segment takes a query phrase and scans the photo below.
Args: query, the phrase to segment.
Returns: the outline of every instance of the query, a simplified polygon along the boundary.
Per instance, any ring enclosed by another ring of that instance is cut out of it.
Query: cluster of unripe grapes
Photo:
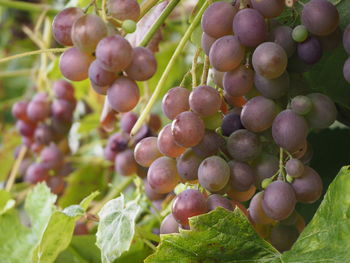
[[[128,40],[111,24],[94,14],[84,14],[83,9],[73,7],[62,10],[56,17],[53,22],[53,33],[56,41],[65,46],[73,46],[64,52],[61,56],[59,65],[62,75],[72,81],[81,81],[89,78],[93,89],[99,94],[106,95],[110,106],[117,112],[127,112],[133,109],[138,103],[140,96],[140,92],[136,81],[145,81],[152,77],[156,71],[157,67],[157,62],[151,50],[145,47],[132,47]],[[107,2],[107,11],[110,16],[115,19],[130,23],[134,23],[140,18],[140,8],[137,2],[133,0],[124,1],[122,0],[111,0]]]
[[[37,93],[30,101],[24,100],[13,104],[12,113],[17,120],[16,127],[22,137],[23,143],[28,149],[20,168],[20,173],[25,181],[31,184],[35,184],[42,181],[46,181],[54,194],[61,194],[65,186],[64,179],[72,170],[69,163],[65,163],[64,156],[68,151],[63,142],[69,131],[73,120],[73,115],[76,105],[73,86],[68,82],[64,80],[59,80],[53,83],[52,90],[53,95],[51,99],[47,93],[41,92]],[[57,146],[61,146],[62,150]],[[15,154],[19,154],[18,150]]]

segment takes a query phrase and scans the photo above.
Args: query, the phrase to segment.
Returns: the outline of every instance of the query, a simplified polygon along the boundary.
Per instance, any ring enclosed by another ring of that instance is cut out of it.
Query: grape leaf
[[[10,193],[6,191],[1,189],[0,192],[0,215],[4,214],[5,213],[9,210],[14,207],[15,204],[15,200],[11,198],[11,194]]]
[[[126,202],[124,197],[123,195],[106,203],[99,213],[100,219],[96,235],[97,240],[96,244],[101,250],[102,262],[110,263],[122,255],[122,253],[129,250],[135,233],[135,221],[140,211],[140,207],[138,203],[139,196],[134,200]]]
[[[268,243],[260,238],[254,230],[245,216],[239,209],[235,209],[235,211],[231,212],[222,208],[217,208],[216,210],[200,216],[190,218],[191,230],[180,230],[180,234],[173,234],[161,235],[161,242],[157,249],[156,253],[148,257],[145,262],[147,263],[170,262],[192,263],[197,262],[266,262],[271,262],[274,258],[279,256],[279,253]]]

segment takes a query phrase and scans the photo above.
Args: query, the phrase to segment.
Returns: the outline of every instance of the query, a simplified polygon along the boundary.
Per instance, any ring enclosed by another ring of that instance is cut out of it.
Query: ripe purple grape
[[[183,153],[183,152],[187,149],[175,143],[174,137],[172,134],[171,128],[171,124],[167,124],[169,125],[164,126],[162,130],[160,132],[158,136],[158,142],[157,142],[160,152],[165,155],[171,157],[177,157]]]
[[[46,181],[49,177],[49,172],[46,168],[42,163],[32,163],[28,168],[26,172],[26,174],[24,178],[24,181],[32,184],[35,184],[39,182]]]
[[[344,31],[343,36],[343,45],[346,52],[350,55],[350,24],[349,24]]]
[[[12,114],[16,119],[24,121],[28,121],[27,110],[28,104],[30,104],[26,101],[17,101],[12,107]]]
[[[189,97],[189,104],[191,109],[196,113],[203,117],[214,115],[217,111],[218,112],[221,106],[221,97],[219,93],[213,88],[209,86],[203,85],[204,86],[199,86],[195,88],[194,89],[191,93]]]
[[[283,11],[285,7],[285,1],[283,0],[265,0],[261,1],[257,0],[251,0],[251,3],[252,7],[258,11],[266,18],[271,18],[278,17]]]
[[[216,40],[217,39],[210,36],[204,32],[202,34],[201,42],[201,46],[204,52],[208,57],[210,52],[211,47]]]
[[[123,132],[130,134],[131,131],[133,127],[137,121],[138,120],[138,116],[136,113],[132,112],[127,112],[123,114],[120,120],[120,127]]]
[[[253,161],[252,166],[254,170],[256,177],[256,186],[261,188],[261,184],[264,179],[271,177],[277,173],[279,169],[279,160],[276,156],[269,154],[264,153],[255,160]]]
[[[61,79],[62,80],[55,81],[52,86],[53,93],[56,98],[75,102],[74,92],[74,88],[71,83],[65,80]]]
[[[282,252],[290,250],[293,245],[297,239],[299,235],[298,231],[295,226],[289,226],[281,224],[277,224],[272,228],[270,236],[271,243],[276,249],[282,253]]]
[[[136,146],[134,150],[134,155],[136,162],[140,165],[145,167],[149,167],[153,162],[153,161],[162,156],[162,155],[159,150],[157,144],[157,137],[149,137],[142,139]]]
[[[222,134],[225,136],[229,136],[234,132],[240,129],[242,129],[244,128],[241,122],[240,115],[234,112],[230,112],[224,116],[223,121],[221,126]]]
[[[291,57],[294,53],[296,49],[296,45],[294,39],[293,41],[292,34],[293,30],[291,27],[287,26],[278,26],[272,30],[270,37],[270,40],[281,46],[285,51],[288,57]]]
[[[243,130],[238,130],[232,133],[228,139],[227,143],[227,147],[229,154],[230,152],[231,157],[238,161],[249,161],[254,159],[260,155],[261,151],[261,144],[258,136],[248,130],[242,129]]]
[[[149,79],[156,73],[157,67],[157,62],[155,57],[153,53],[147,48],[139,47],[137,47],[133,49],[133,55],[132,60],[128,67],[125,70],[126,74],[131,78],[138,81],[144,81]]]
[[[282,97],[286,94],[290,87],[290,82],[289,75],[286,70],[280,77],[273,79],[268,79],[258,74],[254,74],[254,81],[255,87],[259,93],[260,92],[264,97],[271,99],[278,99]]]
[[[108,12],[109,14],[116,19],[121,20],[131,20],[136,21],[139,19],[140,15],[140,7],[137,1],[133,0],[110,0],[107,2],[107,6]]]
[[[107,86],[113,83],[117,77],[117,75],[113,72],[105,70],[100,64],[99,60],[94,60],[90,65],[88,73],[89,78],[93,85],[101,87]]]
[[[218,207],[222,207],[230,211],[233,211],[234,209],[234,208],[231,201],[228,199],[218,194],[213,194],[208,197],[207,202],[209,211],[211,211],[217,208]]]
[[[182,179],[186,181],[193,181],[198,179],[198,169],[203,159],[197,156],[192,149],[187,149],[184,153],[177,158],[177,168],[178,172]]]
[[[241,66],[237,68],[224,74],[223,83],[224,90],[231,96],[243,96],[247,94],[253,87],[254,73],[251,69],[244,66]]]
[[[48,146],[47,146],[41,151],[40,156],[42,164],[47,170],[54,170],[58,171],[59,169],[63,167],[64,161],[64,157],[62,151],[53,143],[52,143]]]
[[[337,110],[333,101],[327,96],[323,94],[319,93],[314,93],[307,95],[310,99],[312,102],[312,106],[311,110],[306,116],[308,122],[310,126],[311,127],[315,129],[323,129],[328,127],[333,124],[333,123],[336,119],[337,115]]]
[[[206,158],[210,156],[215,155],[219,152],[220,149],[224,149],[226,144],[225,140],[223,137],[212,131],[206,130],[205,134],[202,140],[196,146],[192,147],[193,151],[197,154],[196,155],[202,158]]]
[[[298,55],[301,60],[307,64],[311,65],[317,63],[321,58],[323,53],[321,44],[320,43],[318,39],[312,36],[305,41],[301,43],[298,43],[297,49]]]
[[[167,234],[178,233],[179,231],[179,225],[177,221],[175,219],[172,213],[170,213],[164,218],[160,226],[160,234]]]
[[[301,95],[294,97],[291,102],[291,109],[296,113],[300,115],[304,115],[310,112],[313,106],[312,103],[311,99],[309,97]]]
[[[264,195],[264,191],[257,193],[252,199],[250,202],[248,211],[249,211],[250,218],[255,224],[259,224],[264,225],[269,224],[273,222],[273,219],[269,218],[264,211],[262,207],[262,203]]]
[[[43,121],[50,116],[50,105],[48,101],[34,100],[33,100],[28,104],[27,111],[27,115],[29,119],[33,122],[38,122]]]
[[[189,102],[190,91],[182,87],[177,87],[170,89],[163,98],[162,103],[162,108],[163,112],[167,118],[171,120],[175,119],[175,117],[181,113],[189,110],[190,109]]]

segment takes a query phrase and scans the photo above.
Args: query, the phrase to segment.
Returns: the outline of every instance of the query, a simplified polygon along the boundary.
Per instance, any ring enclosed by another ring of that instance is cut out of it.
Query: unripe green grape
[[[294,180],[294,178],[289,175],[287,175],[286,178],[287,182],[292,183]]]
[[[271,178],[267,178],[263,180],[261,184],[262,188],[265,189],[272,183],[273,179]]]
[[[295,27],[292,32],[292,36],[293,40],[299,43],[304,41],[306,40],[308,36],[308,32],[307,28],[303,25],[299,25]]]
[[[135,32],[137,26],[135,21],[131,20],[127,20],[123,21],[122,25],[122,29],[127,33],[131,33]]]

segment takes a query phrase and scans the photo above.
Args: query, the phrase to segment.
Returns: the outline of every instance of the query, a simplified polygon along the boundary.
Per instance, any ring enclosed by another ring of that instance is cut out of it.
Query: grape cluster
[[[350,23],[346,28],[343,34],[343,45],[346,52],[350,55]],[[350,58],[349,58],[345,61],[343,69],[343,74],[345,79],[349,84],[350,82]]]
[[[76,105],[76,100],[74,96],[74,88],[70,83],[64,80],[59,80],[53,83],[52,88],[53,98],[51,99],[47,93],[40,92],[33,96],[30,101],[23,100],[13,104],[12,113],[17,120],[16,127],[22,137],[23,143],[29,150],[21,164],[20,172],[24,177],[24,181],[33,184],[43,181],[46,181],[48,185],[55,194],[59,194],[63,192],[65,185],[63,177],[69,174],[72,170],[69,163],[64,163],[64,158],[65,150],[62,150],[57,146],[63,142],[65,137],[69,131],[73,120],[73,115]],[[38,157],[38,162],[33,161],[33,157]],[[61,148],[65,149],[64,144]]]
[[[130,112],[137,104],[140,97],[140,92],[136,81],[143,81],[147,80],[153,76],[157,69],[157,62],[154,55],[150,49],[143,47],[132,47],[128,40],[121,35],[108,21],[103,21],[99,16],[92,14],[86,14],[79,8],[72,7],[63,10],[56,16],[53,22],[53,33],[57,42],[66,46],[74,46],[67,50],[61,55],[59,65],[62,74],[66,78],[72,81],[81,81],[89,78],[93,89],[99,94],[106,95],[111,108],[117,112]],[[107,3],[107,9],[108,13],[112,18],[123,22],[122,27],[126,33],[131,26],[136,27],[135,21],[139,20],[140,14],[140,7],[136,0],[109,0]]]
[[[183,87],[176,87],[169,90],[162,100],[162,112],[172,122],[162,128],[157,138],[145,139],[135,146],[135,159],[138,164],[148,168],[146,185],[147,192],[152,192],[153,200],[173,191],[179,183],[193,184],[200,183],[200,190],[187,189],[176,196],[172,208],[172,213],[165,218],[161,226],[161,233],[177,232],[179,227],[188,228],[188,217],[205,213],[219,205],[232,211],[233,206],[250,200],[248,217],[260,235],[267,239],[280,251],[289,250],[305,225],[303,218],[295,211],[296,202],[312,203],[319,199],[323,190],[322,181],[318,173],[308,165],[312,157],[312,146],[306,141],[310,130],[320,130],[328,127],[337,119],[336,107],[330,98],[320,93],[312,93],[300,87],[302,83],[294,80],[301,77],[297,74],[308,70],[321,59],[323,52],[335,47],[326,41],[339,33],[339,14],[334,5],[325,0],[312,0],[304,6],[301,15],[301,24],[293,28],[281,24],[275,20],[285,9],[285,0],[258,1],[252,0],[246,5],[220,1],[209,5],[202,18],[202,49],[208,57],[213,70],[213,80],[217,88],[205,84],[195,87],[191,91]]]

